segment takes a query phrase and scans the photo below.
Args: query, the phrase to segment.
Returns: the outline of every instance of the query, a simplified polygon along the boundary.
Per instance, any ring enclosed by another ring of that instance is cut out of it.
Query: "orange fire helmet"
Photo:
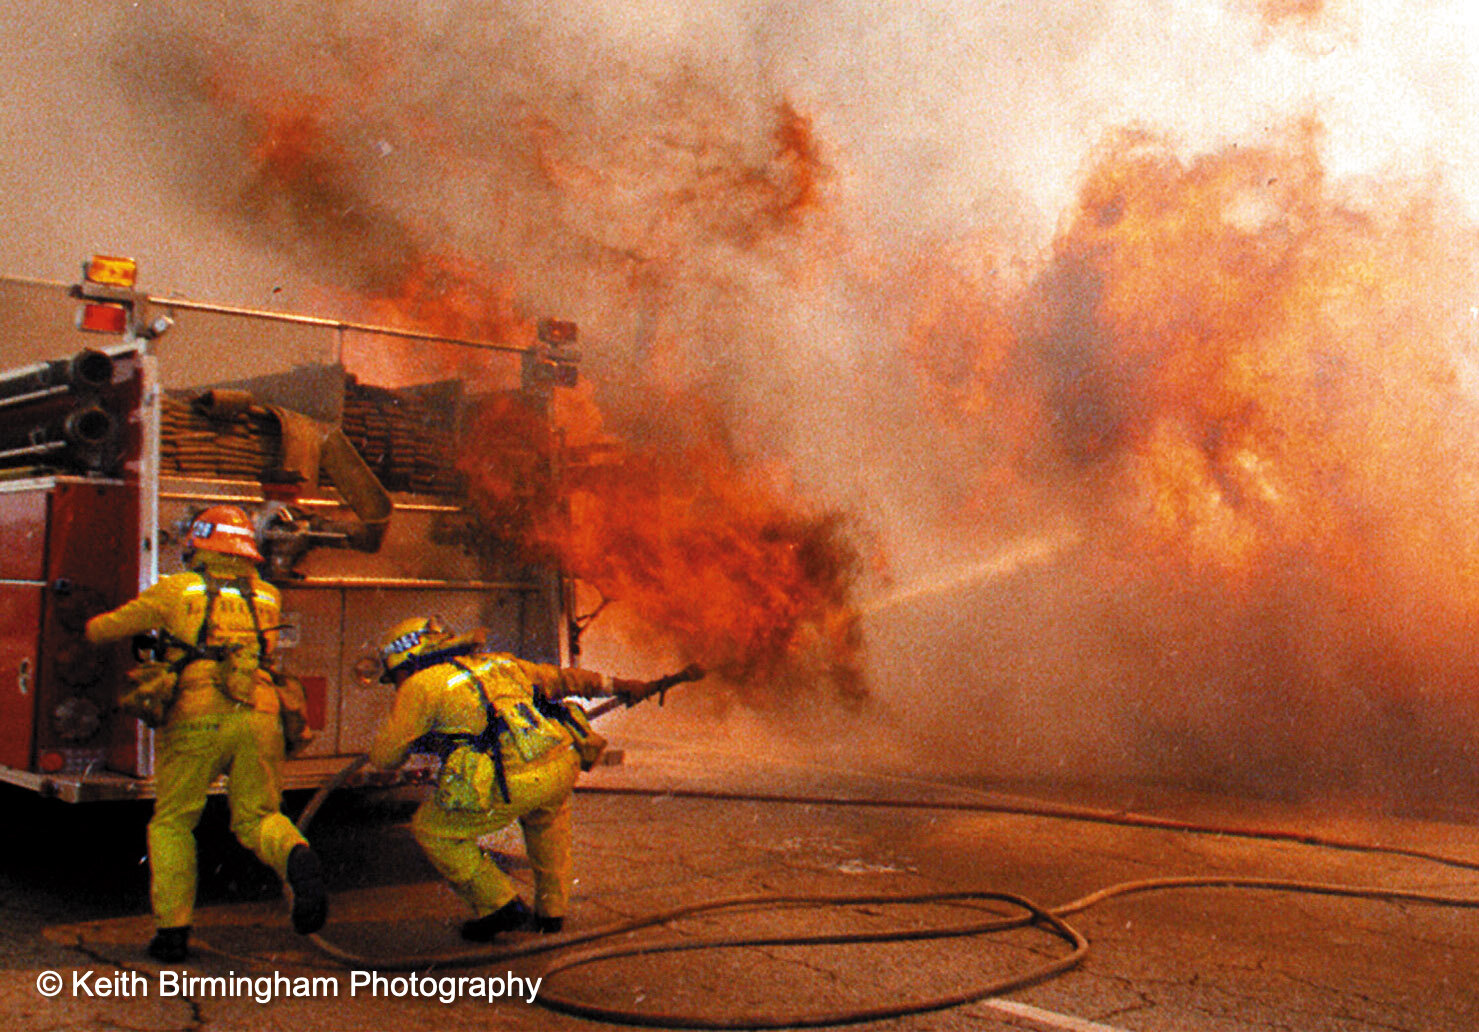
[[[256,563],[264,560],[256,545],[254,528],[250,519],[242,509],[234,506],[213,506],[199,513],[192,522],[186,547],[188,552],[199,549],[246,558]]]

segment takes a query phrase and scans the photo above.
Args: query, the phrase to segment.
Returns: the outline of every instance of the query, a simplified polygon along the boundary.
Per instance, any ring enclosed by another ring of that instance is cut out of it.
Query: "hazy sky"
[[[1191,150],[1246,139],[1306,114],[1322,119],[1331,170],[1415,178],[1442,175],[1479,210],[1479,11],[1464,0],[1332,0],[1324,4],[1272,4],[1268,9],[1315,8],[1312,15],[1266,18],[1255,0],[1046,0],[1034,2],[832,0],[802,5],[758,2],[639,6],[630,4],[417,3],[292,5],[211,2],[167,4],[98,0],[58,8],[21,0],[4,0],[0,55],[8,72],[0,84],[1,272],[70,279],[78,257],[97,248],[135,254],[151,288],[227,302],[293,307],[315,303],[305,287],[317,274],[206,209],[182,185],[203,142],[181,132],[176,112],[128,79],[166,79],[204,59],[203,41],[254,56],[267,77],[288,66],[301,82],[308,66],[327,78],[344,66],[343,41],[395,35],[398,60],[426,60],[443,89],[461,74],[475,96],[496,72],[476,66],[478,33],[487,34],[492,51],[542,54],[547,82],[585,90],[605,106],[627,99],[640,109],[632,128],[642,132],[655,82],[679,66],[730,84],[739,98],[788,96],[814,123],[852,227],[874,234],[970,234],[1007,226],[1026,248],[1038,247],[1058,220],[1103,133],[1130,122],[1169,132]]]

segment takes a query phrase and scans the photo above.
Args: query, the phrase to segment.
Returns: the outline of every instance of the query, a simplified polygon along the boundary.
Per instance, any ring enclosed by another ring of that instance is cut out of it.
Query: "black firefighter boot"
[[[191,926],[177,926],[179,927],[159,928],[147,947],[148,955],[162,963],[171,964],[183,962],[189,957],[188,940]]]
[[[310,934],[322,929],[327,917],[327,896],[320,860],[309,846],[301,844],[294,847],[288,857],[286,875],[291,897],[291,919],[294,930],[300,934]]]
[[[532,916],[531,912],[525,903],[516,897],[497,911],[479,918],[465,922],[461,927],[461,934],[464,939],[475,942],[491,942],[499,933],[526,928]]]

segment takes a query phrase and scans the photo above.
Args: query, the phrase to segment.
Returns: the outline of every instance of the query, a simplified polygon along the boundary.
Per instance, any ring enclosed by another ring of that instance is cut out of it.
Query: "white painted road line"
[[[1070,1032],[1130,1032],[1128,1030],[1067,1015],[1063,1015],[1014,1001],[1002,999],[987,999],[979,1004],[1012,1016],[1032,1021],[1051,1028],[1066,1030]]]

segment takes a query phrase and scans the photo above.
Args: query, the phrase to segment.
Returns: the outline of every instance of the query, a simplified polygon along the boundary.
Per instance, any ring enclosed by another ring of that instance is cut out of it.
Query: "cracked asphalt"
[[[852,772],[826,760],[766,757],[663,740],[615,737],[626,762],[588,774],[576,801],[576,872],[571,932],[711,898],[756,894],[924,893],[969,888],[1005,891],[1054,907],[1112,883],[1170,875],[1245,875],[1479,896],[1479,871],[1394,854],[969,808],[977,804],[1081,805],[1209,824],[1268,828],[1436,852],[1479,864],[1479,835],[1468,821],[1402,818],[1216,797],[1142,786],[973,786]],[[333,980],[338,997],[159,996],[159,972],[141,949],[150,932],[142,836],[148,804],[78,808],[6,791],[13,831],[0,846],[0,1015],[12,1030],[379,1029],[590,1029],[616,1026],[558,1014],[507,995],[491,1000],[349,995],[351,971],[290,932],[274,879],[230,839],[223,807],[213,802],[200,831],[202,875],[191,976]],[[1479,914],[1470,909],[1246,890],[1197,888],[1111,899],[1068,919],[1093,945],[1077,969],[995,1000],[857,1027],[900,1030],[1107,1029],[1134,1032],[1466,1032],[1479,1027]],[[1063,955],[1064,943],[1035,928],[983,938],[807,947],[765,946],[618,959],[556,976],[540,987],[608,1006],[719,1018],[779,1012],[797,1015],[949,994]],[[340,796],[326,807],[310,832],[327,865],[334,901],[326,937],[340,947],[375,958],[465,950],[455,931],[466,915],[419,855],[406,826],[411,800],[385,794]],[[982,917],[977,904],[869,905],[846,908],[782,908],[697,917],[621,939],[939,928]],[[542,957],[427,971],[432,976],[541,978]],[[148,996],[99,996],[72,992],[72,979],[89,971],[93,986],[142,974]],[[485,843],[527,880],[516,834]],[[42,997],[36,981],[47,970],[63,976],[61,995]],[[814,797],[808,802],[743,799],[744,794]]]

